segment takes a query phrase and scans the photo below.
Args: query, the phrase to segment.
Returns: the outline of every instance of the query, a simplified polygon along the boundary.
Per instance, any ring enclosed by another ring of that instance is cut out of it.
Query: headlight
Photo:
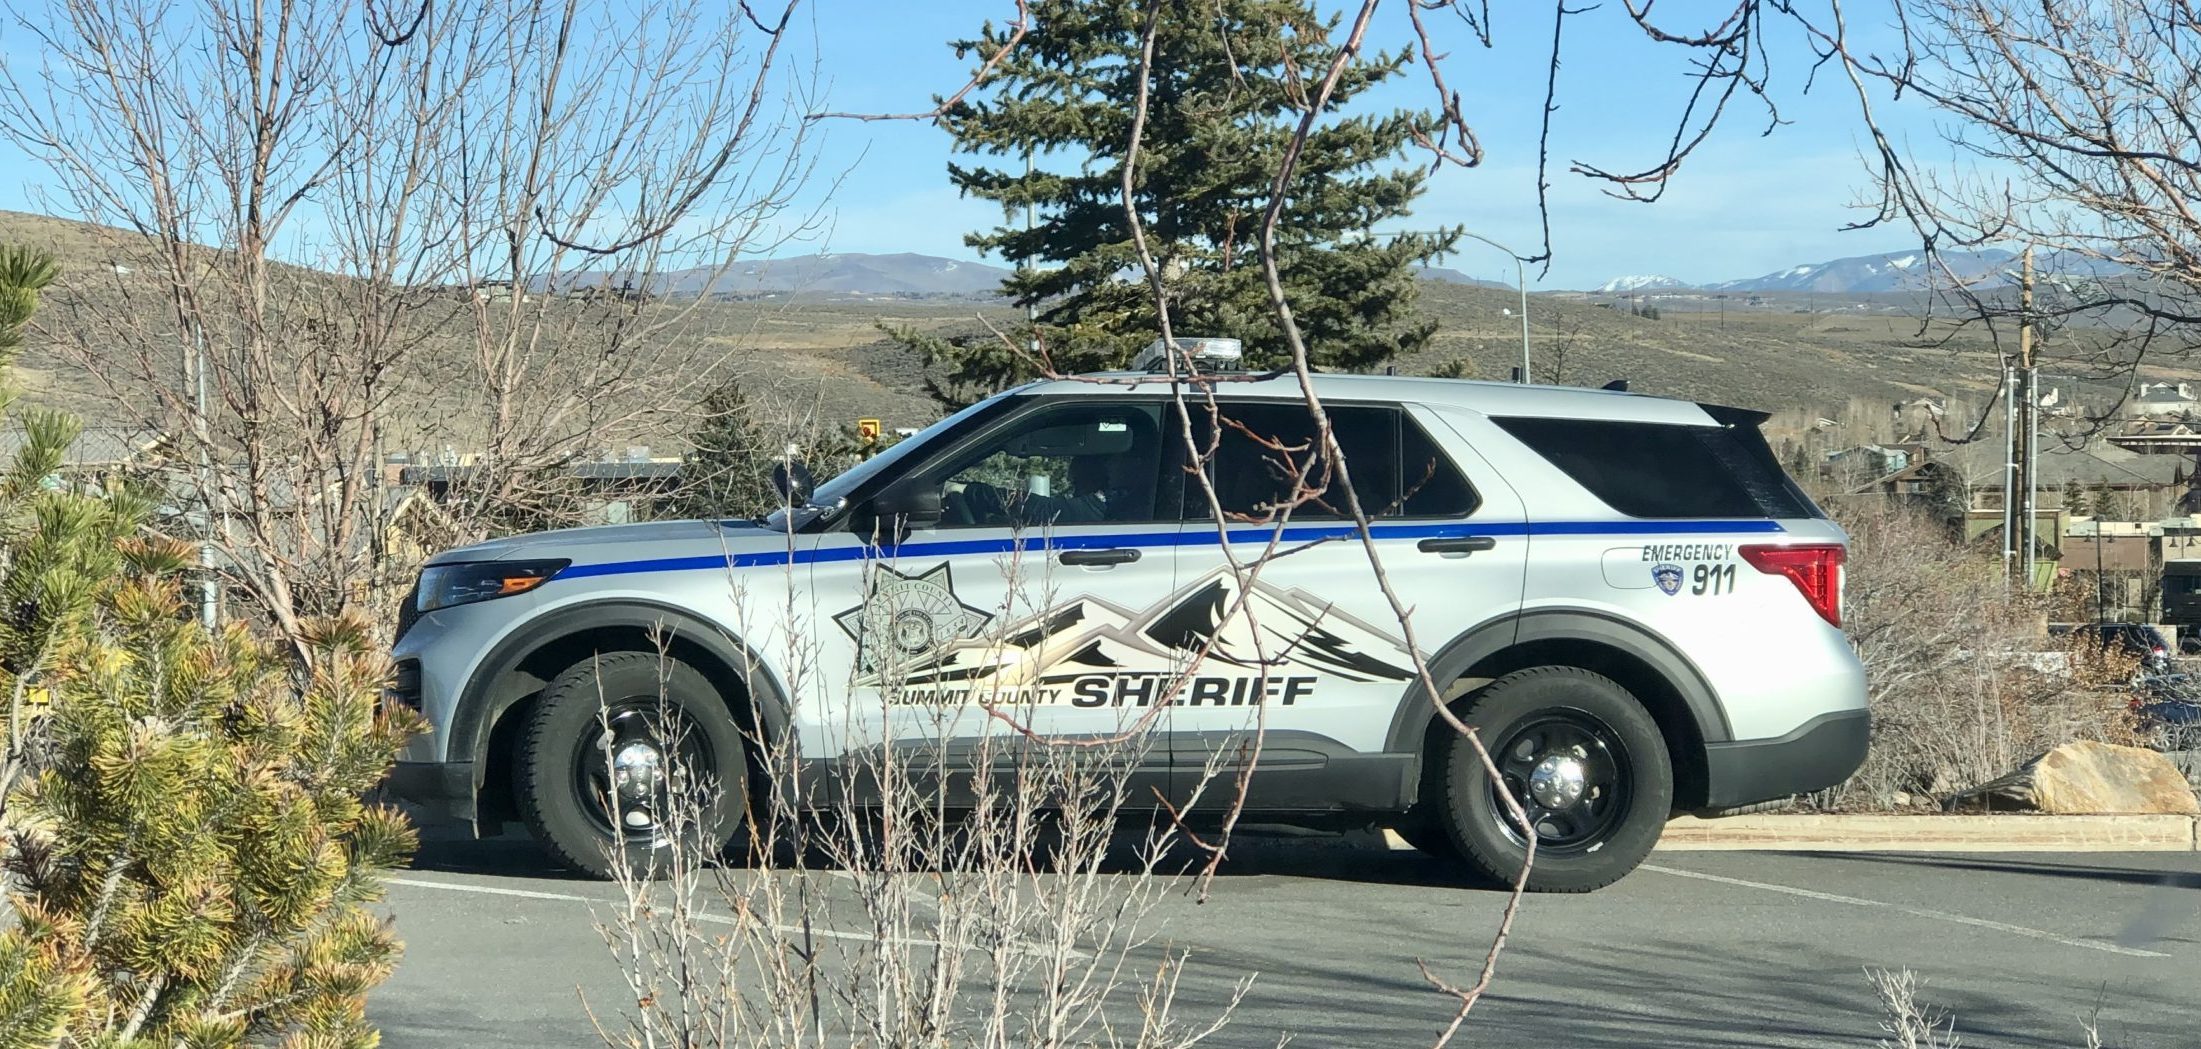
[[[528,561],[454,563],[430,566],[422,571],[419,581],[416,609],[423,613],[452,606],[526,593],[545,583],[570,564],[566,559]]]

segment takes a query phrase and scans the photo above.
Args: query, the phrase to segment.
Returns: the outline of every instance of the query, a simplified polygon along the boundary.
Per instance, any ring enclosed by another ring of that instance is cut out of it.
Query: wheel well
[[[1619,648],[1584,639],[1550,639],[1525,642],[1483,658],[1457,679],[1470,686],[1452,702],[1456,710],[1463,709],[1482,685],[1512,672],[1539,666],[1572,666],[1605,676],[1627,690],[1647,709],[1660,729],[1673,766],[1676,811],[1686,811],[1703,807],[1708,793],[1704,737],[1684,697],[1666,677],[1649,664]],[[1432,714],[1431,732],[1440,721]]]
[[[664,638],[653,628],[618,626],[579,630],[541,645],[491,683],[488,691],[491,715],[482,775],[476,804],[477,818],[485,833],[494,833],[503,821],[519,818],[513,790],[514,758],[519,734],[543,689],[569,669],[593,657],[624,652],[665,652],[702,673],[725,701],[736,724],[747,739],[760,739],[759,726],[744,676],[710,648],[675,634]]]

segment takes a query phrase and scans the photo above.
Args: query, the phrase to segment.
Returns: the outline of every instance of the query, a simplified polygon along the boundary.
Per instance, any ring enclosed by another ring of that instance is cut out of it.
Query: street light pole
[[[1530,366],[1530,339],[1524,268],[1520,256],[1511,249],[1488,238],[1462,230],[1459,235],[1481,242],[1506,253],[1513,261],[1516,269],[1521,325],[1521,359],[1520,382],[1526,385],[1532,381]]]

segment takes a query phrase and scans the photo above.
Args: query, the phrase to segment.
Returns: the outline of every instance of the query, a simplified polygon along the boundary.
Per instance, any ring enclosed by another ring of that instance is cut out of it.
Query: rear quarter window
[[[1784,473],[1754,425],[1685,425],[1623,421],[1514,417],[1493,421],[1616,511],[1633,517],[1657,519],[1734,517],[1807,518],[1824,516]]]

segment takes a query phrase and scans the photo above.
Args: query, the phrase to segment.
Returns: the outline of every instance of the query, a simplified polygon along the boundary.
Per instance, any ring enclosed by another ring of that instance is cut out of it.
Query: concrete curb
[[[1682,816],[1668,823],[1656,851],[1994,852],[2201,852],[2201,817],[2186,815],[1900,815],[1758,814],[1711,819]],[[1392,850],[1414,848],[1388,829],[1382,837]]]
[[[1761,850],[1789,851],[2072,852],[2201,852],[2201,817],[2186,815],[1896,815],[1758,814],[1713,819],[1677,818],[1669,823],[1657,849],[1668,851]]]

